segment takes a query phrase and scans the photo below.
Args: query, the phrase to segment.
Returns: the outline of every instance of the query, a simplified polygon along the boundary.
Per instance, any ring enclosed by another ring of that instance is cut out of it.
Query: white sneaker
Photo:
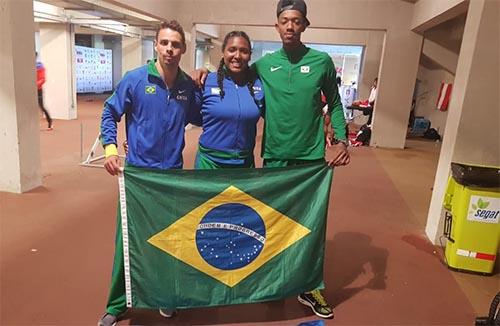
[[[160,308],[159,311],[160,315],[166,318],[171,318],[175,315],[177,311],[174,309]]]

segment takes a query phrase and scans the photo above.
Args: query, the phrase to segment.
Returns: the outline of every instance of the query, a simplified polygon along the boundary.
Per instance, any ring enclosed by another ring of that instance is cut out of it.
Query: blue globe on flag
[[[213,267],[224,270],[235,270],[246,266],[256,259],[261,252],[264,246],[266,238],[266,231],[264,222],[257,212],[249,206],[238,203],[229,203],[220,205],[210,210],[202,219],[197,228],[196,237],[196,246],[198,251],[204,260]]]

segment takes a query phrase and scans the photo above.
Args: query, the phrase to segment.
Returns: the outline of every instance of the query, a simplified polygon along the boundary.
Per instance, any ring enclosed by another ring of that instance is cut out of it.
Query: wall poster
[[[76,82],[77,93],[101,93],[113,90],[112,50],[104,49],[92,48],[81,46],[75,46]]]

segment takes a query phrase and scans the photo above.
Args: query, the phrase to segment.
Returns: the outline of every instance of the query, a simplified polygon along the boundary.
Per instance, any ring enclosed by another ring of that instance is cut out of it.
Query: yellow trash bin
[[[500,167],[481,167],[452,163],[452,175],[449,180],[444,200],[444,206],[446,213],[444,234],[447,239],[446,244],[445,255],[448,266],[455,269],[471,271],[489,274],[493,271],[497,254],[500,237]]]

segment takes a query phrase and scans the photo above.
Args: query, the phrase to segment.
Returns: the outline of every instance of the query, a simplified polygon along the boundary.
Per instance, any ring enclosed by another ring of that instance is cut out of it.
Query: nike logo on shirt
[[[179,90],[178,92],[179,94],[183,94],[186,90]]]
[[[274,72],[282,68],[282,66],[277,66],[279,67],[271,67],[270,70],[272,72]]]

